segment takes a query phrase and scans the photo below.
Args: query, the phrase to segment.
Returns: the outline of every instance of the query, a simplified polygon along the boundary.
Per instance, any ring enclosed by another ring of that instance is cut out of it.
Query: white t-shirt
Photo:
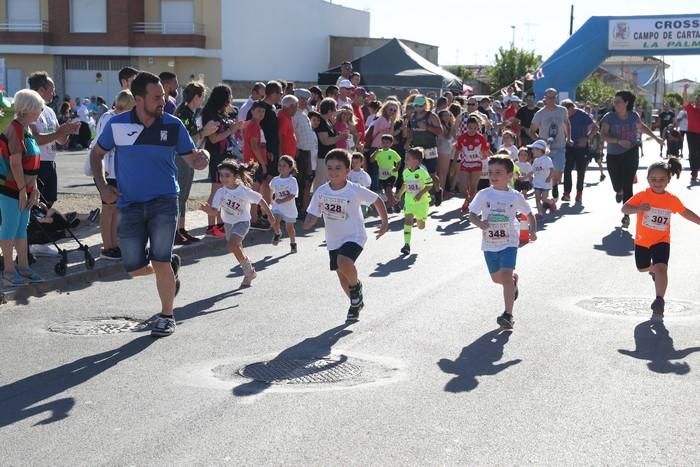
[[[373,204],[378,198],[377,194],[353,182],[347,182],[345,186],[338,190],[333,190],[328,182],[318,188],[314,193],[307,212],[316,217],[323,217],[325,224],[325,237],[328,250],[338,250],[345,242],[353,242],[361,246],[366,243],[367,235],[364,224],[364,217],[361,210],[361,205]]]
[[[258,204],[262,198],[261,194],[244,185],[240,184],[236,188],[230,189],[223,186],[217,190],[212,201],[212,207],[220,210],[223,221],[228,224],[234,224],[240,222],[249,222],[251,219],[250,213],[252,204]]]
[[[110,109],[102,115],[98,121],[96,129],[96,136],[92,141],[90,145],[91,150],[96,143],[99,137],[108,123],[117,113],[114,109]],[[103,158],[103,164],[106,178],[116,179],[116,172],[114,164],[115,149],[111,149]],[[87,158],[89,159],[89,152]]]
[[[357,171],[351,170],[347,177],[349,181],[357,184],[368,189],[371,185],[371,176],[363,169]]]
[[[274,197],[271,210],[275,214],[279,214],[284,217],[297,219],[298,213],[296,203],[294,199],[284,203],[277,203],[277,199],[285,198],[291,195],[297,198],[299,191],[298,184],[296,178],[291,176],[284,178],[277,176],[270,181],[270,187]]]
[[[469,211],[480,216],[481,220],[488,221],[489,227],[482,234],[482,250],[496,252],[506,248],[519,246],[519,224],[515,213],[531,214],[531,208],[523,196],[513,189],[499,190],[489,187],[478,192],[469,206]]]
[[[510,153],[511,158],[512,160],[517,162],[518,160],[518,155],[519,151],[517,146],[513,145],[509,145],[511,146],[503,146],[499,149],[507,149]]]
[[[688,122],[687,113],[685,109],[682,109],[677,113],[676,117],[679,129],[679,131],[688,131]]]
[[[529,162],[521,162],[519,161],[515,163],[519,170],[522,176],[527,179],[532,174],[534,170],[532,164]]]
[[[552,188],[551,177],[549,181],[545,180],[550,176],[550,170],[554,168],[553,163],[550,157],[546,155],[544,155],[535,158],[532,165],[534,173],[533,182],[533,187],[538,189],[549,190]]]
[[[40,135],[41,134],[48,134],[53,133],[58,129],[59,125],[58,120],[53,110],[50,106],[46,105],[40,114],[38,119],[34,123]],[[40,161],[54,161],[56,156],[56,142],[55,140],[50,143],[40,146]]]

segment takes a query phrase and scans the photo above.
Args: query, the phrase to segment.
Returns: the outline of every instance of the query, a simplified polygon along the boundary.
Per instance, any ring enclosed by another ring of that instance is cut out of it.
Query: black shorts
[[[300,179],[308,180],[312,173],[311,160],[311,152],[299,149],[297,151],[296,160],[297,170]]]
[[[635,260],[638,270],[646,270],[653,264],[663,264],[668,265],[670,254],[670,244],[665,242],[655,244],[648,248],[637,245],[635,245]]]
[[[50,207],[57,201],[57,176],[56,165],[54,161],[41,161],[37,183],[40,191],[41,197],[45,204]]]
[[[345,242],[340,248],[333,250],[329,250],[330,262],[330,270],[335,272],[338,268],[337,260],[339,255],[352,259],[353,264],[363,251],[363,247],[353,242]]]
[[[393,187],[396,182],[396,177],[392,176],[386,179],[380,179],[379,181],[381,188]]]
[[[259,184],[263,183],[265,179],[269,174],[269,172],[268,171],[267,175],[263,173],[263,168],[260,166],[258,166],[254,173],[253,178],[254,182],[259,183]]]
[[[423,164],[428,172],[432,175],[436,173],[437,173],[438,158],[433,158],[429,159],[423,159]]]
[[[514,189],[517,191],[528,191],[533,188],[532,187],[532,183],[530,181],[526,181],[516,180],[514,183]]]

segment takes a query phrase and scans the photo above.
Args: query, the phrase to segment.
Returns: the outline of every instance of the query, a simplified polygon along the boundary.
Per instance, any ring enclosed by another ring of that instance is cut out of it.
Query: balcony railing
[[[204,28],[202,24],[190,22],[169,22],[165,23],[159,22],[137,22],[132,25],[133,33],[169,35],[185,35],[190,34],[203,35],[204,31]]]
[[[0,21],[0,32],[48,32],[49,28],[48,21],[31,22],[15,21]]]

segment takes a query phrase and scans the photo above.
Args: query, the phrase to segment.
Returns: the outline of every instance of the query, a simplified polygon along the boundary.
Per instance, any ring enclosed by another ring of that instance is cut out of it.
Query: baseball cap
[[[538,149],[544,151],[546,151],[547,147],[547,143],[543,140],[539,139],[527,146],[530,149]]]
[[[311,92],[308,90],[304,88],[298,88],[294,90],[294,95],[299,98],[307,99],[308,100],[311,96]]]
[[[368,95],[368,93],[365,88],[361,87],[358,87],[354,89],[354,94],[357,95],[364,96]]]
[[[341,80],[338,86],[340,88],[350,89],[354,88],[354,87],[350,81],[351,80],[344,79],[342,80]]]
[[[515,102],[520,103],[521,101],[521,99],[517,96],[510,96],[510,98],[508,100],[509,104],[511,102]]]
[[[419,95],[421,94],[417,95],[416,95],[413,101],[413,105],[416,107],[421,107],[425,105],[426,105],[426,99],[424,95]]]

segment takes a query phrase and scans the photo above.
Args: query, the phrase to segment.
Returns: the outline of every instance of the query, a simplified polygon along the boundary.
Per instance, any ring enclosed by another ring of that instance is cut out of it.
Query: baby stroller
[[[71,230],[70,223],[63,215],[56,213],[52,215],[53,223],[41,223],[38,219],[46,217],[46,211],[38,207],[34,207],[31,213],[27,233],[28,243],[32,245],[52,243],[57,250],[60,259],[54,268],[55,273],[60,276],[65,276],[67,272],[68,256],[69,252],[82,252],[84,259],[86,269],[93,269],[95,265],[95,260],[89,250],[88,246],[81,243]],[[77,243],[78,247],[71,250],[62,248],[56,243],[62,238],[70,237]]]

